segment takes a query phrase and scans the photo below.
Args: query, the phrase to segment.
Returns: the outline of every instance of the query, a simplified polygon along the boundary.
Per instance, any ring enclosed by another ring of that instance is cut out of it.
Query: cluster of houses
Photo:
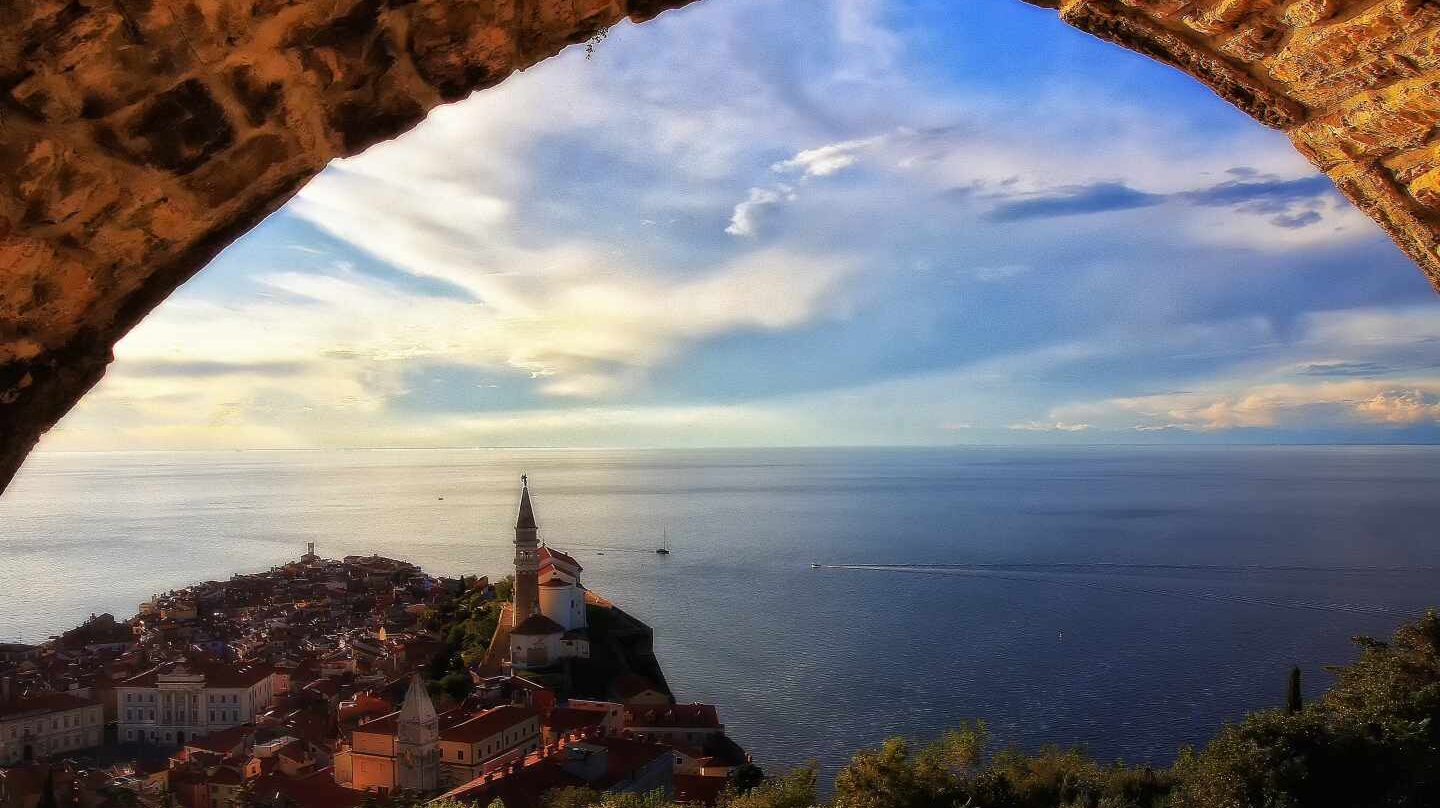
[[[528,669],[587,654],[586,603],[603,602],[579,586],[579,563],[555,550],[526,554],[524,618],[508,603],[489,658],[470,671],[475,690],[460,704],[444,696],[439,710],[418,674],[444,649],[434,610],[466,590],[494,596],[486,580],[438,580],[405,562],[379,557],[319,558],[312,545],[301,559],[263,573],[207,583],[155,597],[125,623],[105,614],[41,645],[0,644],[0,808],[38,808],[47,790],[58,803],[94,808],[135,805],[231,808],[244,804],[296,808],[352,808],[373,795],[443,796],[487,806],[498,798],[509,808],[538,807],[546,791],[565,786],[665,794],[684,801],[711,803],[747,756],[726,734],[713,705],[678,705],[663,685],[631,673],[614,679],[603,698],[572,698]]]

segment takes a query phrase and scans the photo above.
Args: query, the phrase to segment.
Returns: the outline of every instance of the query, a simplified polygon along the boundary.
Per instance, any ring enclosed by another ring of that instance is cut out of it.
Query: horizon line
[[[1210,448],[1313,447],[1440,447],[1440,442],[1312,441],[1196,441],[1192,442],[1106,442],[903,444],[758,444],[679,446],[655,445],[637,446],[621,445],[599,446],[351,446],[188,448],[85,449],[36,447],[34,454],[213,454],[246,452],[433,451],[672,451],[870,449],[944,450],[950,449],[1143,448]]]

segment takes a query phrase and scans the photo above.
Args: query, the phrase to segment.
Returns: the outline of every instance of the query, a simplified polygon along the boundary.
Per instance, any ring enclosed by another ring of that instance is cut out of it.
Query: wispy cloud
[[[1362,380],[1312,383],[1273,383],[1181,393],[1122,398],[1058,408],[1055,413],[1072,417],[1086,417],[1121,426],[1127,418],[1131,429],[1175,428],[1185,430],[1216,431],[1250,428],[1294,427],[1317,427],[1356,424],[1403,426],[1440,423],[1440,379],[1382,381]]]
[[[1108,47],[1059,28],[1030,32],[1043,45],[1006,56],[1036,81],[1016,83],[933,54],[951,47],[914,17],[911,5],[882,0],[793,3],[729,0],[615,31],[591,61],[572,51],[462,102],[437,109],[415,131],[332,166],[285,210],[231,250],[124,340],[107,380],[64,424],[71,445],[121,446],[571,444],[1013,441],[1090,441],[1131,429],[1200,431],[1213,421],[1362,425],[1379,433],[1429,417],[1440,326],[1429,292],[1365,217],[1348,207],[1278,132],[1237,125],[1235,112],[1209,96],[1129,98],[1138,66]],[[1000,3],[983,13],[1021,25],[1023,13]],[[1149,416],[1114,402],[1143,401]]]
[[[1105,181],[1084,185],[1065,186],[1041,192],[1011,197],[995,194],[1004,200],[994,206],[987,215],[991,220],[1005,222],[1084,215],[1145,208],[1173,201],[1196,206],[1230,208],[1239,212],[1271,215],[1270,224],[1287,229],[1297,229],[1320,223],[1324,218],[1321,207],[1339,199],[1329,179],[1322,175],[1290,179],[1250,179],[1230,181],[1202,188],[1165,194],[1140,191],[1120,181]]]
[[[855,165],[863,153],[884,142],[884,136],[876,136],[867,138],[839,142],[801,151],[789,159],[773,164],[770,169],[778,173],[797,173],[805,177],[824,177],[836,174]]]
[[[1295,373],[1304,376],[1333,377],[1369,377],[1386,375],[1395,371],[1392,367],[1376,362],[1337,360],[1339,361],[1319,361],[1302,363],[1295,368]]]
[[[1053,422],[1033,421],[1009,424],[1007,428],[1014,431],[1035,432],[1082,432],[1092,429],[1091,425],[1086,423],[1073,423],[1058,421]]]
[[[1119,182],[1100,182],[1084,186],[1064,186],[1051,193],[999,203],[989,212],[988,217],[994,221],[1008,222],[1090,214],[1147,207],[1162,203],[1166,199],[1163,195],[1144,193]]]
[[[1328,177],[1318,174],[1313,176],[1288,179],[1273,178],[1234,180],[1197,190],[1178,193],[1176,197],[1192,204],[1208,206],[1235,206],[1254,205],[1256,210],[1265,213],[1276,213],[1286,211],[1291,204],[1308,202],[1320,196],[1336,195],[1336,190]]]

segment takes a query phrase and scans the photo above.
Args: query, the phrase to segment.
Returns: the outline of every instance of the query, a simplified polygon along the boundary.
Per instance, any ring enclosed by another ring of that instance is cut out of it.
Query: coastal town
[[[541,540],[527,481],[523,476],[515,530],[515,569],[505,577],[436,577],[405,561],[376,556],[325,559],[310,544],[297,560],[263,572],[203,583],[152,597],[127,621],[103,613],[42,644],[0,643],[0,808],[143,806],[198,808],[314,808],[451,803],[536,808],[559,789],[663,795],[680,803],[709,804],[738,779],[756,776],[744,750],[727,736],[715,705],[677,702],[654,655],[650,627],[582,584],[580,562]]]

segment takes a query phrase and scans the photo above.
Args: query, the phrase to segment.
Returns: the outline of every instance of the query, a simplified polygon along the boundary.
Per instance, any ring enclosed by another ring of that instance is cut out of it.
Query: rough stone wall
[[[0,491],[38,438],[101,378],[116,340],[223,248],[277,208],[333,158],[352,154],[413,127],[429,109],[491,85],[626,17],[643,21],[685,0],[0,0]]]
[[[0,3],[0,490],[35,443],[103,374],[115,342],[217,252],[279,206],[329,161],[405,131],[436,105],[485,88],[625,17],[640,21],[692,0],[6,0]],[[1185,70],[1266,125],[1283,129],[1356,205],[1380,222],[1440,290],[1440,139],[1440,0],[1027,0],[1055,9],[1067,23]]]
[[[1299,151],[1330,176],[1342,193],[1384,228],[1440,292],[1440,56],[1440,0],[1057,0],[1028,0],[1037,5],[1058,8],[1063,19],[1074,26],[1177,67],[1204,82],[1223,97],[1268,126],[1285,130]]]

